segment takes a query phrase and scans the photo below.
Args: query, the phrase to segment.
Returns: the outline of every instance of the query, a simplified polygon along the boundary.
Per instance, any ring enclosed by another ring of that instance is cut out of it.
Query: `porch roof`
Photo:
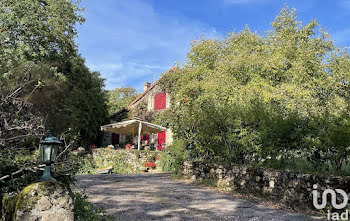
[[[145,134],[149,134],[161,132],[167,130],[167,128],[162,126],[143,121],[139,119],[130,119],[132,120],[127,120],[120,122],[110,124],[101,126],[101,130],[107,132],[115,133],[117,134],[132,135]]]

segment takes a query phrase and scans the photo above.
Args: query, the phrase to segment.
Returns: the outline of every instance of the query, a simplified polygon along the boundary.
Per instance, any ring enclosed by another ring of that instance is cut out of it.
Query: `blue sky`
[[[166,72],[175,62],[183,64],[191,42],[202,35],[220,38],[233,31],[241,31],[246,24],[254,31],[263,34],[271,28],[270,24],[285,4],[292,8],[296,8],[300,19],[305,24],[315,18],[331,34],[337,46],[350,46],[350,0],[213,0],[82,0],[81,5],[85,7],[84,15],[86,22],[82,25],[77,27],[79,35],[77,39],[79,51],[86,60],[89,68],[94,71],[99,71],[106,80],[106,89],[112,89],[123,86],[132,86],[141,92],[145,81],[156,81],[160,74]]]

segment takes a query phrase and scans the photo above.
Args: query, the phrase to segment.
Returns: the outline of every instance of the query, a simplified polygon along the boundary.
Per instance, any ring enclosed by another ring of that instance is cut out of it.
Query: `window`
[[[161,94],[156,94],[154,97],[154,110],[161,110],[166,108],[166,93],[159,93]]]

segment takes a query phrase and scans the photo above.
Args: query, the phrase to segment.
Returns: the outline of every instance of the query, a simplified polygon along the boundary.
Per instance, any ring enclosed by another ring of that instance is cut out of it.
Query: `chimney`
[[[150,88],[151,84],[150,82],[145,82],[144,85],[144,92]]]

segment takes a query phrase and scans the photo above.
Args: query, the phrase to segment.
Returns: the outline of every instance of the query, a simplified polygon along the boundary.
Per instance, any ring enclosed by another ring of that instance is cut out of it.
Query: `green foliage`
[[[76,36],[76,30],[75,25],[85,20],[79,15],[82,10],[77,4],[67,0],[60,0],[56,1],[52,0],[45,1],[33,0],[6,0],[0,6],[0,81],[1,91],[5,93],[13,88],[17,88],[25,83],[37,82],[42,74],[55,72],[56,64],[57,61],[68,58],[76,53],[76,46],[74,39]]]
[[[61,134],[69,128],[79,134],[81,139],[81,145],[86,146],[93,143],[98,143],[97,139],[99,134],[99,127],[105,123],[109,122],[106,102],[107,98],[103,90],[104,84],[103,79],[100,78],[100,74],[96,72],[91,72],[86,66],[83,59],[79,56],[72,58],[64,63],[58,70],[62,73],[61,78],[49,77],[42,78],[43,87],[35,91],[31,96],[29,100],[33,105],[34,110],[47,118],[47,127],[52,128],[56,134]]]
[[[112,172],[120,174],[127,174],[136,173],[140,171],[132,171],[130,164],[126,162],[125,156],[118,155],[114,160],[114,165],[113,170]]]
[[[176,172],[175,164],[175,160],[172,156],[171,154],[165,152],[161,154],[160,162],[159,164],[162,169],[163,172],[167,172],[174,173]]]
[[[187,63],[182,67],[177,67],[173,73],[163,75],[161,85],[171,93],[171,109],[165,113],[176,138],[194,146],[197,154],[200,159],[248,164],[274,162],[281,167],[288,161],[293,166],[302,161],[311,161],[306,167],[310,167],[317,171],[331,170],[335,173],[343,173],[340,168],[345,168],[349,161],[348,156],[350,144],[349,136],[350,130],[349,126],[350,114],[349,103],[350,57],[346,50],[336,47],[328,34],[322,30],[318,23],[314,20],[303,26],[298,19],[294,9],[283,8],[272,24],[272,28],[265,37],[251,31],[248,27],[237,33],[230,34],[223,40],[201,38],[191,44],[191,48],[187,56]]]
[[[160,161],[160,168],[161,166],[163,172],[170,172],[176,174],[177,174],[181,173],[182,169],[182,165],[184,161],[189,157],[188,152],[186,149],[185,142],[182,140],[175,140],[172,144],[172,145],[167,147],[167,152],[162,153]]]
[[[7,0],[2,3],[0,9],[0,28],[1,26],[0,38],[5,43],[0,45],[6,50],[1,50],[3,54],[8,55],[12,53],[18,54],[27,58],[36,58],[46,56],[52,56],[55,52],[64,55],[71,53],[75,48],[74,38],[76,34],[75,24],[83,22],[83,18],[77,13],[81,11],[77,3],[65,0],[49,0],[45,1],[33,0]]]
[[[167,153],[159,152],[160,151],[132,150],[127,151],[125,150],[119,150],[103,148],[99,148],[94,150],[90,153],[83,154],[81,155],[77,154],[73,154],[68,158],[74,163],[70,165],[70,172],[81,175],[82,174],[96,174],[98,170],[105,169],[109,167],[113,167],[111,172],[119,174],[137,174],[146,169],[145,164],[149,162],[156,162],[157,164],[157,168],[162,168],[162,172],[180,172],[182,163],[187,156],[186,154],[178,152],[178,157],[174,158]],[[156,161],[159,155],[161,155],[159,161],[161,162]]]
[[[99,170],[104,169],[109,167],[113,167],[112,173],[127,174],[137,173],[141,171],[137,167],[137,165],[141,166],[142,164],[138,158],[139,154],[138,151],[113,150],[105,148],[98,148],[100,149],[93,150],[92,154],[85,154],[81,156],[72,156],[73,161],[75,158],[78,163],[74,166],[74,170],[75,174],[95,174]],[[130,157],[134,158],[135,165],[131,165]]]
[[[108,110],[109,114],[112,114],[117,112],[128,106],[138,95],[135,88],[131,87],[120,87],[122,88],[117,88],[109,91],[107,92],[108,98]]]
[[[113,166],[113,172],[118,173],[122,173],[128,174],[132,172],[130,166],[127,161],[128,156],[127,155],[124,151],[117,151],[105,149],[103,150],[101,149],[97,151],[94,151],[94,156],[93,156],[96,169],[102,169],[111,166]]]
[[[108,120],[106,100],[106,95],[103,89],[103,82],[98,73],[92,72],[86,67],[85,62],[77,53],[77,48],[74,41],[76,36],[76,25],[85,21],[80,14],[82,10],[79,6],[79,1],[61,0],[5,0],[0,5],[0,113],[1,117],[0,126],[0,177],[14,173],[12,177],[5,177],[1,185],[0,197],[7,192],[16,192],[28,184],[37,180],[42,175],[33,168],[41,162],[37,160],[37,152],[40,139],[47,134],[47,128],[52,129],[57,136],[68,131],[75,134],[66,139],[67,143],[74,138],[80,136],[83,140],[80,144],[85,145],[96,142],[100,126]],[[71,171],[61,165],[55,165],[57,172],[68,173]],[[71,177],[59,176],[60,181],[71,182]]]
[[[98,72],[92,72],[86,67],[85,62],[77,53],[75,41],[76,33],[76,23],[82,23],[85,19],[79,14],[83,11],[79,6],[79,1],[60,0],[56,1],[23,0],[17,1],[9,0],[0,5],[0,94],[4,95],[13,93],[16,89],[20,89],[19,98],[24,99],[26,103],[30,102],[34,107],[29,111],[36,116],[46,119],[46,126],[57,134],[61,133],[71,128],[81,135],[83,146],[97,142],[97,137],[100,125],[108,122],[108,116],[106,103],[107,97],[103,90],[104,84]]]
[[[0,177],[10,174],[17,171],[20,168],[37,164],[38,162],[38,151],[23,150],[19,150],[15,152],[0,149]],[[39,178],[41,174],[34,171],[24,171],[27,173],[23,173],[17,176],[12,179],[7,179],[2,182],[1,188],[1,192],[4,193],[19,191],[29,184],[33,182]]]
[[[92,203],[91,203],[87,201],[87,197],[85,194],[75,193],[74,196],[74,220],[81,221],[105,221],[112,220],[112,218],[106,215],[105,212],[102,208],[96,209],[93,207]]]

